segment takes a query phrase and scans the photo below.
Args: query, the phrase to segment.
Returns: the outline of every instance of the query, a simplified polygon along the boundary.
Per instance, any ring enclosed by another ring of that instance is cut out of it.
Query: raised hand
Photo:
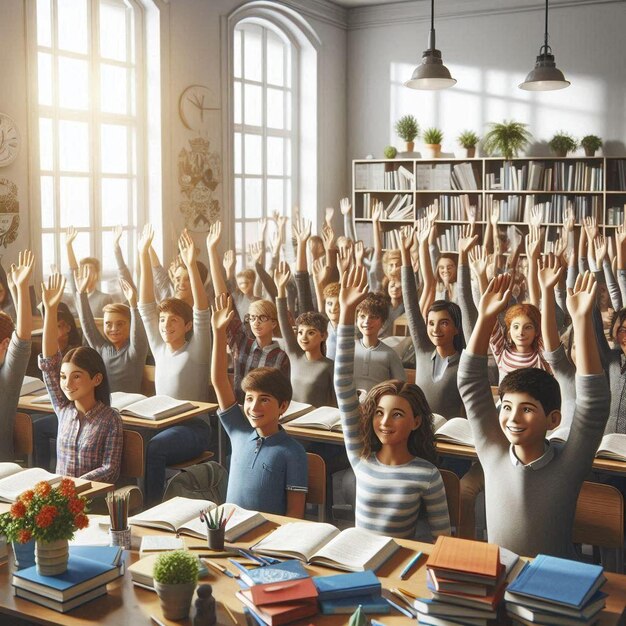
[[[222,225],[220,220],[216,220],[214,223],[209,226],[207,237],[207,249],[216,248],[220,240],[221,235],[221,231]]]
[[[574,213],[572,208],[569,204],[564,211],[563,226],[565,230],[566,234],[568,234],[574,230],[575,221],[574,217]]]
[[[181,258],[187,269],[192,267],[196,260],[197,254],[197,250],[191,237],[185,228],[178,239],[178,246]]]
[[[76,289],[79,294],[86,293],[93,276],[93,270],[91,264],[84,264],[74,271],[74,278],[76,286]]]
[[[476,207],[468,204],[466,204],[465,207],[466,216],[467,220],[471,225],[475,225],[477,217],[477,211]]]
[[[273,258],[278,258],[283,241],[281,228],[277,228],[277,230],[272,234],[271,243],[271,248]]]
[[[311,221],[304,218],[298,220],[294,220],[292,226],[293,233],[299,243],[305,244],[311,235]]]
[[[364,267],[360,266],[355,266],[347,272],[344,272],[341,279],[341,286],[339,296],[339,301],[342,312],[350,308],[354,308],[366,297],[368,290],[367,275]]]
[[[496,226],[499,224],[500,216],[500,204],[497,200],[493,202],[489,216],[491,226]]]
[[[286,287],[290,279],[291,275],[289,265],[283,261],[279,263],[274,272],[274,281],[277,287],[279,297],[285,297],[286,293]]]
[[[382,219],[383,215],[383,206],[382,202],[375,202],[372,211],[372,223],[376,224]]]
[[[65,286],[65,277],[57,272],[49,276],[47,285],[43,282],[41,283],[42,295],[42,302],[46,311],[58,305],[62,298]]]
[[[142,254],[147,253],[152,243],[154,236],[154,232],[153,228],[151,224],[146,224],[143,229],[140,237],[138,243],[139,253]]]
[[[312,268],[312,272],[314,280],[318,285],[325,285],[327,278],[328,272],[328,268],[326,265],[326,259],[322,257],[313,261]]]
[[[114,247],[119,247],[121,238],[123,233],[123,229],[122,225],[116,225],[113,229],[113,243]]]
[[[11,280],[17,289],[23,286],[27,286],[33,271],[35,257],[30,250],[26,249],[19,252],[18,261],[17,265],[12,264],[6,278]]]
[[[430,232],[430,225],[429,221],[427,217],[422,217],[415,222],[415,231],[417,235],[418,243],[423,244],[427,242]]]
[[[561,258],[567,246],[567,238],[565,230],[562,236],[558,237],[553,243],[553,251],[555,256]]]
[[[536,259],[539,257],[542,237],[539,227],[532,225],[529,228],[529,232],[526,236],[526,253],[529,258]]]
[[[265,241],[267,226],[267,218],[263,217],[258,220],[258,234],[259,240],[264,242]]]
[[[618,249],[626,243],[626,224],[623,220],[618,226],[615,232],[616,249]]]
[[[70,226],[66,229],[65,238],[65,242],[67,246],[72,245],[76,238],[78,233],[75,227],[71,226]]]
[[[531,226],[540,227],[542,223],[543,219],[543,211],[541,207],[537,206],[533,206],[530,211],[530,218],[529,223]]]
[[[223,260],[223,265],[228,277],[231,276],[234,271],[236,261],[234,252],[231,248],[225,252]]]
[[[552,253],[544,256],[538,260],[538,279],[542,292],[548,292],[557,285],[561,277],[563,270],[560,260],[560,256]]]
[[[428,221],[429,229],[432,229],[437,219],[438,219],[439,211],[438,201],[435,199],[435,203],[427,208],[426,215]]]
[[[325,223],[322,228],[321,236],[325,250],[327,251],[333,248],[335,237],[334,231],[329,223]]]
[[[608,240],[602,235],[597,235],[593,241],[595,252],[595,258],[598,269],[600,269],[606,257],[607,253],[607,246]]]
[[[345,274],[351,265],[352,263],[352,246],[342,246],[338,248],[338,257],[337,259],[339,268],[342,274]]]
[[[350,213],[352,209],[352,207],[349,198],[345,197],[340,200],[340,210],[342,214],[342,215],[346,215]]]
[[[135,308],[137,305],[137,292],[133,285],[123,278],[120,278],[119,283],[122,290],[123,294],[131,308]]]
[[[248,247],[248,253],[253,264],[263,264],[265,250],[264,245],[262,241],[251,243]]]
[[[474,227],[471,223],[467,225],[463,225],[462,229],[461,236],[458,241],[459,254],[467,254],[471,248],[475,245],[478,240],[478,235],[474,235]]]
[[[332,229],[332,221],[334,214],[335,209],[332,207],[328,207],[326,208],[325,209],[325,223],[328,227]]]
[[[566,300],[568,311],[573,318],[584,318],[590,315],[595,302],[596,286],[595,278],[591,272],[587,271],[583,274],[578,274],[574,288],[568,288],[567,300]]]
[[[480,300],[478,309],[481,316],[489,318],[494,318],[507,307],[508,301],[510,296],[511,274],[502,274],[493,278],[489,283],[485,291],[482,295]]]
[[[231,299],[229,295],[224,293],[215,298],[214,303],[211,307],[212,314],[211,319],[211,323],[214,333],[222,331],[224,332],[230,323],[234,315]]]
[[[475,275],[479,278],[487,275],[487,267],[489,260],[489,256],[485,247],[481,245],[476,245],[469,251],[468,256],[470,268]]]
[[[583,225],[589,241],[593,241],[596,237],[598,233],[597,221],[595,217],[588,217],[590,216],[584,218]]]
[[[358,265],[363,265],[363,261],[365,253],[364,245],[362,240],[358,240],[354,245],[354,251],[355,263]]]
[[[397,237],[400,250],[402,254],[410,255],[410,251],[413,245],[415,232],[415,227],[410,225],[404,225],[397,233]]]

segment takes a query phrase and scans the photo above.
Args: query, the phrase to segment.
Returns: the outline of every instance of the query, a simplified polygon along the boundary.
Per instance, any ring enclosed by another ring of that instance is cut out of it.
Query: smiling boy
[[[303,518],[307,486],[307,458],[303,447],[283,430],[279,423],[280,416],[286,411],[292,396],[292,388],[288,378],[275,368],[260,367],[247,374],[243,380],[244,400],[243,408],[237,404],[234,392],[227,375],[227,329],[233,317],[230,297],[224,294],[216,298],[212,316],[213,342],[211,377],[220,409],[218,415],[231,441],[232,451],[227,496],[227,501],[248,509]]]
[[[595,295],[595,279],[588,273],[578,276],[575,288],[569,291],[567,306],[572,317],[577,346],[577,371],[576,380],[577,404],[569,437],[564,446],[545,441],[546,432],[558,426],[561,419],[561,396],[558,382],[546,372],[536,368],[520,368],[504,377],[499,389],[502,406],[499,418],[492,399],[487,373],[487,352],[490,335],[498,314],[505,308],[509,298],[510,275],[501,275],[491,281],[480,302],[478,319],[467,348],[462,354],[458,374],[459,387],[474,434],[478,456],[484,470],[488,537],[490,541],[529,557],[542,553],[567,558],[577,558],[571,538],[577,500],[581,485],[589,472],[607,420],[609,408],[609,394],[607,382],[602,370],[592,325],[591,313]]]

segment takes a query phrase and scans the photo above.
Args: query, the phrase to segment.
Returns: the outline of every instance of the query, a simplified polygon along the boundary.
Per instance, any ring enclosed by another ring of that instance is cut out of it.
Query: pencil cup
[[[109,529],[110,539],[110,546],[120,546],[126,549],[131,550],[131,531],[130,526],[124,530],[117,530]]]
[[[225,531],[224,527],[213,529],[208,529],[208,546],[210,550],[220,551],[224,550]]]

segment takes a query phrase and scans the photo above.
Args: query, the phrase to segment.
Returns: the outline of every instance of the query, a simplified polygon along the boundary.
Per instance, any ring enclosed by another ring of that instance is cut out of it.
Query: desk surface
[[[193,417],[202,414],[215,411],[219,405],[214,403],[200,402],[195,402],[196,408],[174,416],[160,420],[151,420],[122,415],[122,421],[125,426],[131,426],[157,430],[163,429],[188,420]],[[33,403],[33,399],[39,396],[29,395],[25,395],[20,397],[18,404],[18,410],[25,410],[43,413],[53,413],[52,404]]]
[[[189,625],[192,621],[170,622],[163,618],[156,593],[133,586],[129,574],[108,585],[109,593],[64,615],[14,596],[10,581],[13,566],[11,557],[9,566],[0,567],[0,613],[21,616],[40,624],[53,625],[84,626],[98,624],[116,626],[123,624],[141,625],[149,623],[152,614],[168,626],[176,624]],[[416,551],[420,550],[427,554],[433,549],[432,545],[406,540],[396,540],[402,548],[376,572],[385,588],[401,586],[418,594],[428,597],[425,578],[426,568],[422,564],[406,582],[399,579],[400,572]],[[233,623],[222,608],[222,603],[226,604],[233,613],[240,626],[246,625],[242,605],[234,596],[239,587],[235,580],[211,572],[199,582],[211,583],[218,606],[218,625],[223,626]],[[607,573],[607,582],[603,588],[608,595],[607,604],[599,624],[603,626],[617,625],[626,605],[626,576]],[[248,547],[273,529],[280,523],[291,520],[278,516],[266,515],[270,522],[250,532],[234,545]],[[313,623],[317,626],[346,626],[346,615],[318,616],[293,623],[303,625]],[[381,618],[388,626],[407,626],[416,622],[394,612]],[[139,537],[148,534],[164,534],[161,531],[133,526],[133,547],[139,543]],[[312,575],[338,573],[340,571],[317,566],[306,566]],[[189,546],[204,545],[197,539],[184,537]],[[138,552],[134,549],[131,553],[131,562],[138,560]]]

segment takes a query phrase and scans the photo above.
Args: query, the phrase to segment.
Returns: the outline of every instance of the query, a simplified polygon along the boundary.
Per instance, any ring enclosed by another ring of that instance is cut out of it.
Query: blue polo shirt
[[[218,412],[222,425],[231,439],[232,452],[227,493],[227,502],[236,504],[246,509],[284,515],[287,507],[287,491],[307,491],[307,459],[305,450],[300,443],[290,437],[282,428],[274,435],[262,438],[251,425],[237,403],[225,410]]]

